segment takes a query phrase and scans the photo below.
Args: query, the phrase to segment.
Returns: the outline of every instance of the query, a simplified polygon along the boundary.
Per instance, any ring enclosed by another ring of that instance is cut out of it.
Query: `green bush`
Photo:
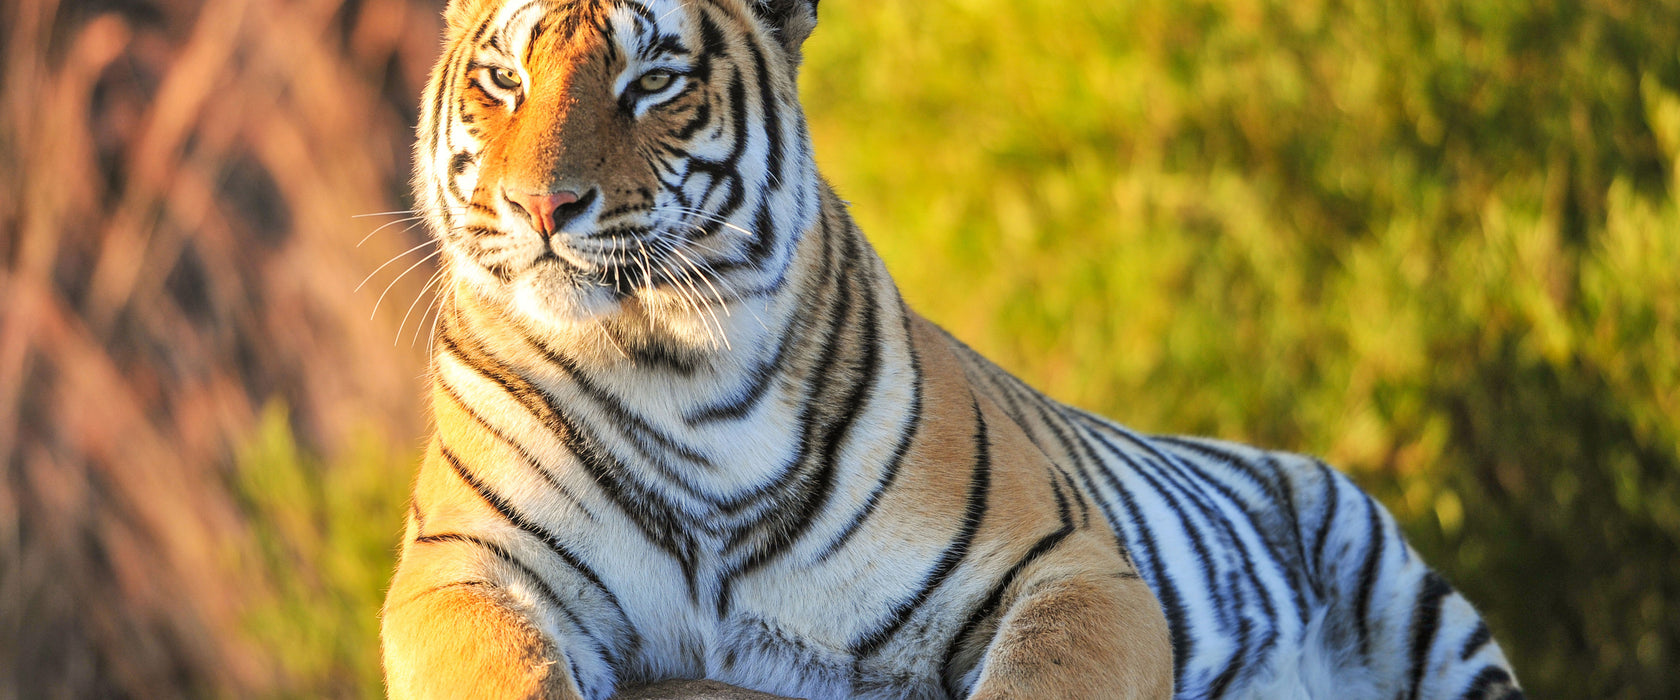
[[[294,440],[289,411],[273,403],[264,410],[256,435],[240,453],[234,491],[246,507],[254,556],[263,573],[264,589],[248,594],[247,635],[262,652],[276,680],[270,684],[276,696],[301,698],[342,697],[378,698],[384,696],[379,661],[378,614],[394,563],[415,463],[409,456],[395,454],[371,436],[362,439],[343,457],[329,464],[307,453]]]

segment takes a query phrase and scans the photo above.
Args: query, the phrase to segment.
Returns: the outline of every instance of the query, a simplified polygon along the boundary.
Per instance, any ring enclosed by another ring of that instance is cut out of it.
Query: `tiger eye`
[[[655,92],[663,89],[669,85],[673,77],[672,73],[668,71],[652,71],[640,77],[637,82],[637,88],[642,91],[647,92]]]
[[[513,90],[518,88],[521,84],[521,79],[517,72],[507,68],[493,68],[490,72],[491,81],[497,86],[505,90]]]

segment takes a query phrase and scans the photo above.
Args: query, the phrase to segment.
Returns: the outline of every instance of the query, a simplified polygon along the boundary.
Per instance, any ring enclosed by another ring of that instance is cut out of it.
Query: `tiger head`
[[[770,293],[785,279],[798,240],[819,215],[820,186],[795,88],[801,44],[815,26],[817,0],[450,0],[446,46],[425,93],[416,149],[416,197],[444,251],[449,272],[473,293],[537,326],[557,327],[630,315],[649,324],[683,318],[685,311]]]

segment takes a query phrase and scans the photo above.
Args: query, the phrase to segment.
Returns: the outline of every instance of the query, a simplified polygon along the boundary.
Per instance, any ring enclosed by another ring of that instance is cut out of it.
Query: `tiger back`
[[[814,698],[1049,698],[1359,696],[1451,697],[1519,691],[1476,614],[1409,551],[1384,512],[1343,478],[1313,462],[1214,443],[1149,438],[1052,402],[996,368],[906,307],[885,268],[816,169],[795,86],[802,42],[817,24],[815,0],[452,0],[445,48],[425,93],[416,152],[415,195],[444,253],[447,282],[431,369],[433,434],[417,477],[399,564],[385,604],[382,635],[390,696],[604,698],[629,684],[699,677],[781,695]]]

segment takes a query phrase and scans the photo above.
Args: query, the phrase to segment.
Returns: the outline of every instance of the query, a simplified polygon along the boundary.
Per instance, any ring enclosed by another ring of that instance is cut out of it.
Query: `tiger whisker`
[[[613,337],[603,321],[598,316],[592,318],[601,334],[619,353],[625,359],[634,362],[631,357],[617,341]]]
[[[435,344],[437,336],[437,328],[445,311],[445,305],[451,305],[455,303],[456,298],[454,294],[447,294],[442,297],[437,307],[437,312],[433,318],[432,327],[429,333],[427,355],[432,356],[435,351]]]
[[[383,230],[392,226],[406,222],[422,220],[424,216],[412,216],[391,221],[380,226],[375,229],[358,241],[355,247],[360,247],[364,244],[376,234]],[[413,229],[416,225],[411,225],[404,229],[405,232]]]
[[[679,301],[696,315],[704,318],[699,306],[691,296],[691,289],[685,286],[683,280],[678,277],[677,272],[670,267],[670,259],[663,253],[668,253],[670,247],[662,240],[654,238],[655,249],[661,253],[660,258],[659,270],[665,273],[666,278],[672,283],[672,287],[677,293]],[[712,338],[712,330],[708,325],[707,330],[708,338]],[[714,348],[716,344],[714,337],[713,342]]]
[[[715,214],[698,209],[671,205],[654,206],[651,211],[667,210],[674,211],[680,214],[697,217],[729,228],[751,237],[755,237],[759,234],[723,219]]]
[[[691,284],[685,284],[673,276],[672,280],[678,283],[673,287],[678,293],[678,297],[689,310],[702,321],[702,325],[706,330],[708,340],[714,348],[718,346],[717,340],[713,333],[713,329],[710,324],[706,322],[707,318],[698,301],[694,296],[695,291]]]
[[[398,260],[411,254],[429,245],[433,245],[435,241],[431,239],[427,240],[416,246],[396,255],[370,273],[353,291],[353,293],[358,292],[369,281],[382,270]]]
[[[423,214],[426,212],[421,209],[409,209],[405,210],[396,210],[381,212],[371,212],[349,215],[352,219],[405,214]],[[440,207],[445,210],[458,212],[466,210],[467,206],[456,205],[452,206]]]
[[[639,238],[636,242],[641,254],[641,260],[644,284],[649,291],[654,288],[652,261],[646,245]],[[654,328],[657,314],[657,310],[650,306],[644,305],[647,310],[648,321],[650,333]]]
[[[722,274],[715,270],[708,261],[691,259],[687,260],[705,280],[707,274],[722,283]],[[746,299],[737,290],[730,290],[729,295],[752,315],[755,321],[766,331],[771,330],[760,315],[755,312],[750,305],[745,304]],[[710,250],[717,254],[716,250],[697,243],[690,239],[682,239],[684,243],[703,249]],[[708,284],[722,301],[725,295],[707,279]],[[662,231],[657,236],[662,239],[671,234]],[[699,230],[693,223],[682,224],[692,229]],[[667,242],[667,246],[671,248],[672,252],[676,252],[674,243]]]
[[[622,288],[621,266],[615,262],[613,265],[613,290],[621,290]]]
[[[714,297],[716,297],[721,301],[722,294],[712,282],[701,271],[694,261],[673,246],[669,252],[679,257],[686,264],[695,271],[696,275],[703,282],[712,290]],[[726,303],[724,306],[724,312],[726,316],[731,316],[729,307]]]
[[[713,277],[722,283],[722,274],[717,271],[706,261],[698,259],[688,259],[688,263],[694,268],[696,273],[713,291],[720,303],[725,304],[725,315],[730,315],[725,293],[712,283]],[[732,298],[740,308],[744,309],[764,331],[770,332],[770,327],[754,309],[752,305],[746,303],[746,298],[737,290],[728,290],[728,296]]]
[[[724,348],[732,349],[727,336],[727,332],[717,315],[714,303],[702,294],[688,270],[679,266],[676,270],[682,277],[687,286],[687,292],[680,295],[688,299],[697,316],[704,320],[709,312],[712,323],[718,332],[716,337],[712,338],[714,349],[717,345],[720,337]],[[669,241],[661,239],[656,239],[655,244],[664,244],[667,253],[681,255]],[[701,301],[705,301],[705,310],[700,309],[700,305]],[[708,336],[711,337],[711,329],[708,325]],[[682,256],[685,261],[687,256]]]
[[[400,343],[400,337],[413,310],[420,301],[445,272],[445,268],[438,268],[428,279],[419,291],[409,307],[400,323],[393,341],[393,347]],[[424,313],[416,327],[422,324],[425,317]],[[417,339],[418,329],[416,333]]]
[[[385,297],[394,286],[399,281],[409,273],[421,265],[442,253],[443,249],[440,248],[417,261],[391,281],[379,297],[369,318],[370,321],[377,314],[377,310]]]
[[[441,298],[435,293],[431,302],[427,304],[426,308],[416,325],[416,328],[411,339],[411,348],[416,347],[421,330],[426,326],[426,320],[427,316],[441,310]]]

